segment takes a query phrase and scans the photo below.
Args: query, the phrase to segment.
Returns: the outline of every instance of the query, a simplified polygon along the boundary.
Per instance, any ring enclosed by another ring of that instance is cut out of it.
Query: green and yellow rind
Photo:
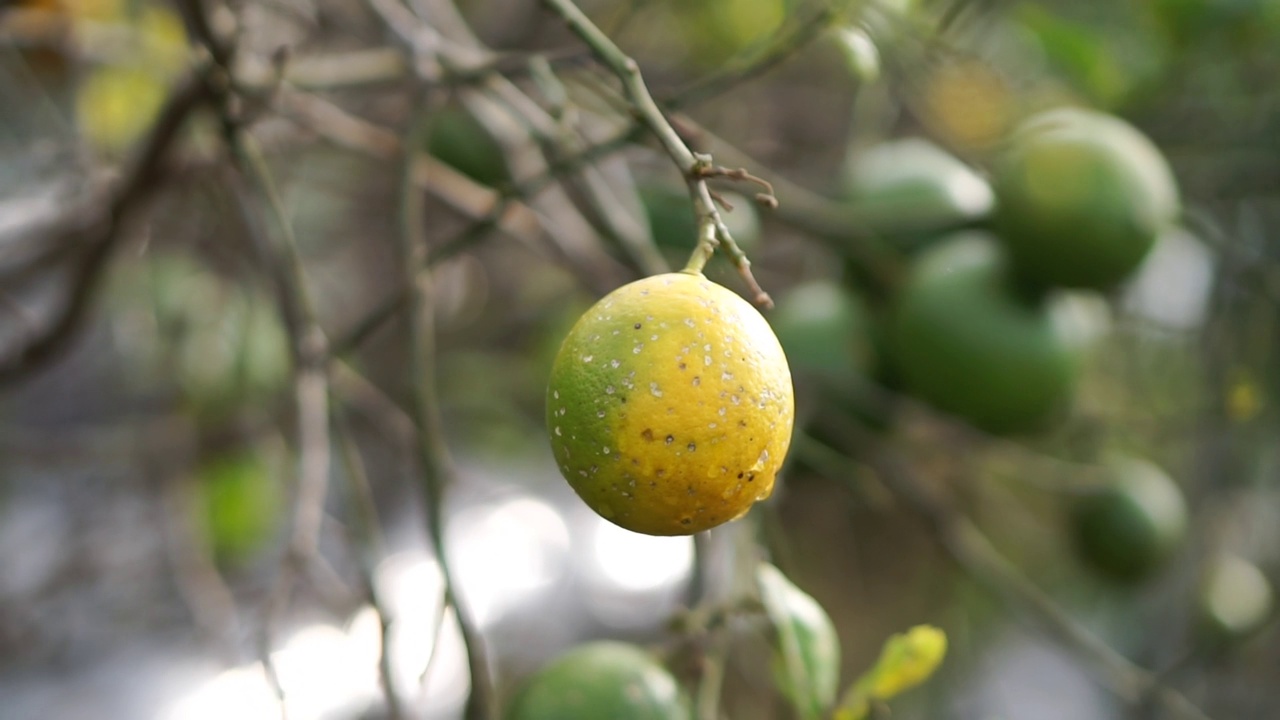
[[[688,535],[743,516],[753,503],[769,496],[790,441],[794,412],[791,377],[782,348],[764,318],[741,297],[697,274],[667,273],[636,281],[609,294],[584,314],[567,336],[553,365],[547,396],[547,424],[554,455],[560,470],[579,496],[601,516],[628,530],[655,535]]]

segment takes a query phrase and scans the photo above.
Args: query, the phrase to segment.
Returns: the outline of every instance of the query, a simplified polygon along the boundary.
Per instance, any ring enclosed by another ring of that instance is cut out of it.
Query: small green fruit
[[[245,561],[267,543],[279,527],[282,507],[281,485],[270,464],[261,452],[246,450],[217,457],[205,462],[198,471],[198,499],[207,541],[215,556],[224,561],[234,563]]]
[[[873,356],[867,312],[860,298],[836,283],[828,281],[812,281],[793,288],[779,300],[769,319],[783,347],[794,375],[812,380],[823,387],[848,390],[864,383],[872,368]]]
[[[1059,109],[1031,117],[1012,135],[994,170],[994,184],[998,203],[997,226],[1018,274],[1035,285],[1108,289],[1126,279],[1143,260],[1159,235],[1173,224],[1179,213],[1178,192],[1172,172],[1159,150],[1142,133],[1119,118],[1081,109]]]
[[[1273,612],[1274,596],[1271,584],[1259,568],[1249,561],[1235,555],[1224,555],[1214,559],[1206,570],[1200,590],[1199,609],[1202,632],[1211,642],[1222,643],[1236,642],[1246,638],[1261,627],[1269,618]]]
[[[640,198],[645,210],[652,237],[656,245],[666,253],[680,256],[680,265],[697,244],[697,226],[690,194],[685,188],[661,183],[647,183],[639,188]],[[730,233],[740,248],[749,253],[757,248],[761,234],[760,219],[752,201],[736,193],[724,192],[723,196],[733,207],[732,211],[721,209],[721,215]]]
[[[530,678],[511,704],[506,715],[507,720],[688,720],[689,713],[675,680],[668,671],[640,649],[623,643],[603,641],[580,646],[563,655]]]
[[[903,387],[912,394],[989,432],[1008,433],[1038,430],[1065,411],[1075,390],[1078,371],[1078,349],[1055,315],[1050,301],[1020,297],[1007,276],[1005,257],[994,240],[983,233],[966,233],[951,237],[918,259],[892,311],[888,333],[889,354]]]
[[[480,184],[496,188],[511,179],[505,155],[500,145],[484,126],[470,113],[460,107],[450,106],[431,116],[427,150],[433,156]]]
[[[1151,462],[1131,457],[1118,457],[1107,462],[1107,484],[1080,500],[1074,508],[1072,520],[1076,545],[1084,561],[1106,577],[1123,582],[1134,582],[1144,579],[1160,566],[1184,536],[1187,523],[1187,509],[1181,490],[1165,472]]]
[[[917,250],[938,238],[940,232],[957,229],[987,217],[994,207],[994,194],[987,182],[965,163],[936,145],[923,139],[911,138],[881,143],[851,156],[845,170],[845,194],[869,230],[895,242],[905,250]]]

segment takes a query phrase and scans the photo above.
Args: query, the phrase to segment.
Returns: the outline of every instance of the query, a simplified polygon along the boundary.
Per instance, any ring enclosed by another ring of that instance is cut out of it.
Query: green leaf
[[[922,683],[930,677],[945,657],[948,639],[942,630],[928,625],[912,627],[907,633],[896,634],[887,641],[875,666],[856,681],[846,693],[835,713],[835,720],[862,720],[867,717],[873,703],[886,701]]]
[[[763,604],[777,632],[777,652],[775,656],[775,670],[781,690],[793,705],[799,717],[804,719],[821,718],[835,702],[839,678],[840,646],[833,623],[818,602],[797,587],[774,566],[762,562],[757,571],[757,578]]]

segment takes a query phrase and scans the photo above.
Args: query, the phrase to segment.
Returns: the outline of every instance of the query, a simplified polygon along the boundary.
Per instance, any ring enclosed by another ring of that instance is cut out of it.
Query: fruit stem
[[[727,171],[714,165],[710,157],[693,152],[663,113],[649,92],[635,60],[627,55],[601,30],[586,15],[572,0],[543,0],[544,5],[562,18],[567,25],[620,80],[637,119],[654,134],[686,178],[699,224],[699,243],[684,271],[698,274],[717,246],[723,248],[743,278],[756,304],[766,308],[773,307],[772,301],[759,285],[751,272],[749,260],[733,240],[719,213],[706,182],[707,177],[721,176],[737,179],[750,179],[754,177],[743,171]],[[770,195],[761,194],[758,199],[762,204],[776,205],[776,200]],[[712,236],[708,238],[708,224],[712,229]]]

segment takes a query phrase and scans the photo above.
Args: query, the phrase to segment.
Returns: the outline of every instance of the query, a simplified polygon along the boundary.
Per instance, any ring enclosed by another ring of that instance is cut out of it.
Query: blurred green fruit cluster
[[[995,239],[983,233],[965,233],[941,243],[916,262],[893,308],[889,339],[891,353],[904,386],[913,394],[945,411],[959,415],[981,428],[996,433],[1035,430],[1066,409],[1074,389],[1079,363],[1075,349],[1055,319],[1048,299],[1022,297],[1008,275],[1006,262]]]
[[[507,720],[685,720],[689,717],[688,708],[674,677],[648,654],[635,646],[611,641],[600,641],[579,646],[562,655],[530,678],[512,701],[506,714]]]
[[[1171,170],[1157,148],[1136,129],[1114,116],[1080,109],[1058,109],[1032,116],[1012,131],[991,159],[990,185],[981,173],[935,144],[919,138],[896,139],[850,153],[843,173],[841,200],[869,235],[888,242],[906,263],[904,276],[878,298],[868,323],[863,314],[846,310],[848,329],[837,333],[833,297],[808,290],[794,300],[784,298],[776,324],[796,368],[817,367],[830,387],[866,371],[866,363],[848,350],[850,333],[866,338],[862,344],[875,349],[877,378],[985,431],[1001,434],[1038,432],[1069,413],[1087,346],[1101,333],[1076,327],[1065,308],[1080,297],[1064,291],[1107,291],[1131,277],[1159,237],[1171,230],[1179,215],[1178,191]],[[824,329],[806,332],[788,326],[817,323],[825,317]],[[796,306],[813,304],[812,312],[800,313]]]

